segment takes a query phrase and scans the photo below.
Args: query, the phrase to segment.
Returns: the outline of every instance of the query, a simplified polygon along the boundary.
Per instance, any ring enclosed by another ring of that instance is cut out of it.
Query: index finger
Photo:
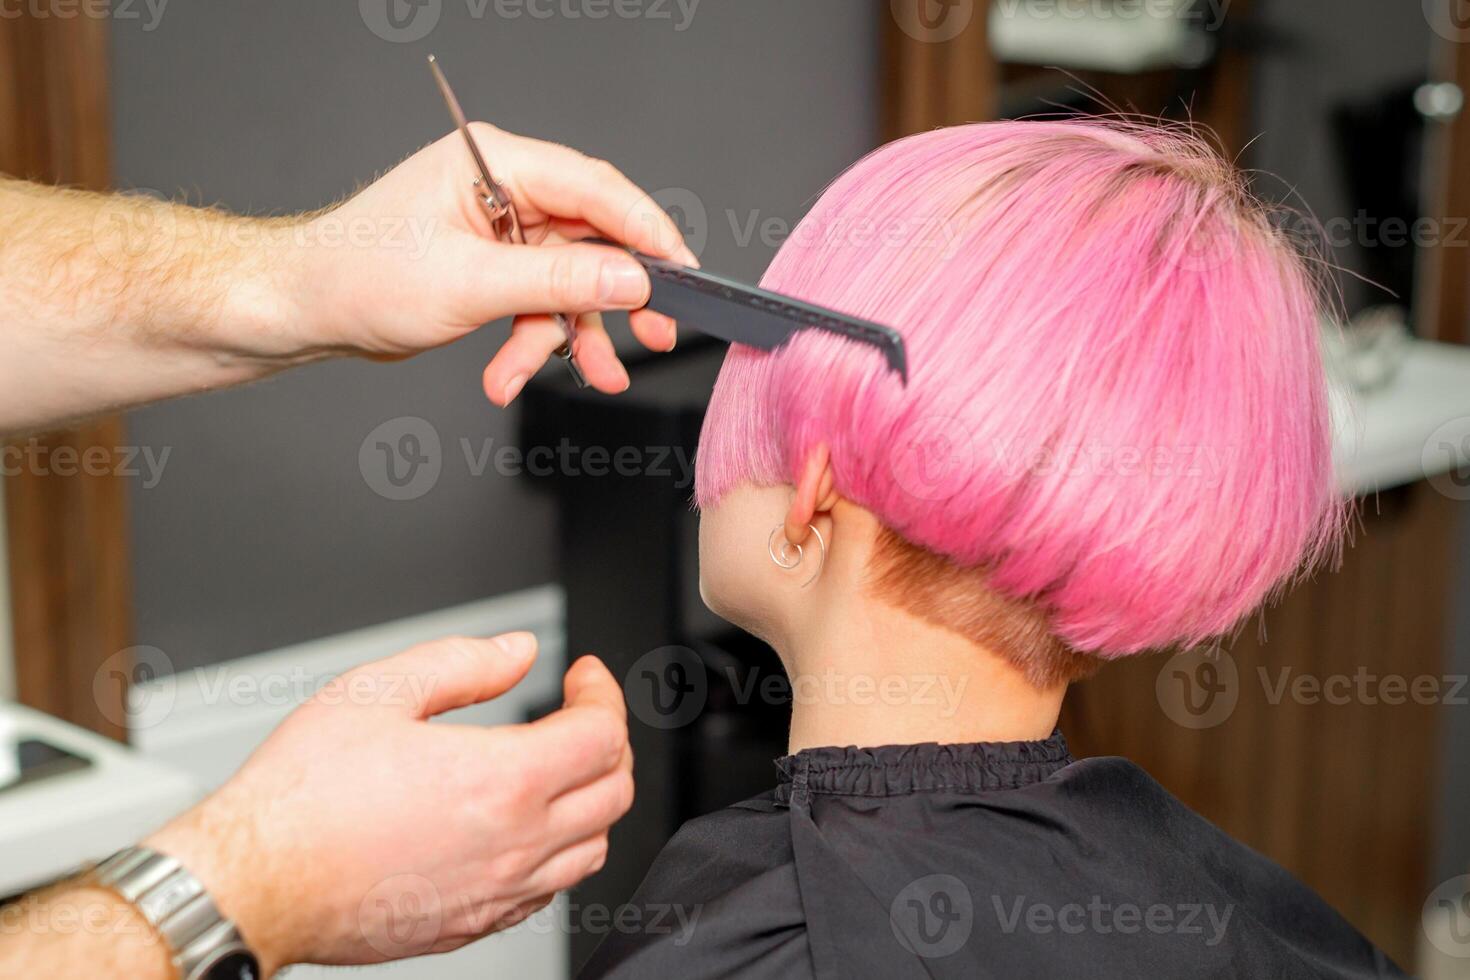
[[[679,228],[659,204],[610,162],[589,157],[568,147],[512,136],[523,159],[534,164],[516,168],[510,177],[526,198],[525,204],[547,215],[586,222],[607,238],[644,253],[690,265],[698,265],[698,259],[688,247]]]

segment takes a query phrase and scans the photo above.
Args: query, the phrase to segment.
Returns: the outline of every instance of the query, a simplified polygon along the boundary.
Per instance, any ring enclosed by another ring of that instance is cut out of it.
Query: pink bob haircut
[[[697,468],[696,501],[707,509],[735,486],[792,484],[808,452],[827,444],[839,493],[874,514],[886,529],[873,570],[876,594],[1007,654],[1038,684],[1085,676],[1101,661],[1154,649],[1198,644],[1228,633],[1287,581],[1336,550],[1346,507],[1334,484],[1325,378],[1319,347],[1319,289],[1304,260],[1277,231],[1235,170],[1190,131],[1115,122],[1031,121],[978,124],[927,132],[881,148],[837,179],[779,252],[763,285],[897,328],[906,342],[911,377],[905,388],[875,351],[810,330],[773,355],[737,346],[728,353],[704,425]]]

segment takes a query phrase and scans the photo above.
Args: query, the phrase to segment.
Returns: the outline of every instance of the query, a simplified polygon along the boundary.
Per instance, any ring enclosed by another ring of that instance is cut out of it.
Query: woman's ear
[[[837,502],[829,449],[824,443],[814,448],[808,455],[803,465],[796,484],[796,491],[785,521],[785,535],[787,540],[794,544],[802,544],[810,534],[809,528],[816,516],[830,512]]]

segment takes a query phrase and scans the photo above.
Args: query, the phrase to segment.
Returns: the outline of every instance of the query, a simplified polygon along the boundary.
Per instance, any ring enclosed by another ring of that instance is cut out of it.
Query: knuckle
[[[539,784],[533,772],[522,767],[510,767],[504,776],[502,790],[512,819],[518,818],[537,801]]]
[[[508,849],[491,862],[491,877],[503,886],[512,886],[522,881],[534,870],[534,863],[527,849],[517,847]]]
[[[628,732],[626,724],[610,720],[607,724],[601,725],[597,728],[597,750],[604,765],[610,769],[619,764],[628,745]]]
[[[616,800],[617,817],[621,817],[629,811],[635,799],[636,793],[635,780],[631,774],[623,774],[618,779],[618,790]]]
[[[488,142],[500,136],[502,132],[499,128],[490,123],[483,121],[472,121],[468,124],[472,135],[479,141]]]
[[[616,165],[605,159],[588,157],[588,166],[594,180],[599,183],[620,181],[625,178],[622,172]]]
[[[612,783],[600,797],[597,807],[597,819],[599,827],[607,828],[624,816],[631,807],[634,794],[631,777],[620,776],[614,778]]]
[[[575,255],[568,251],[557,255],[548,266],[546,289],[549,298],[559,307],[572,307],[584,304],[595,297],[597,270],[586,263],[579,261]]]
[[[593,848],[589,858],[586,873],[590,875],[599,871],[605,866],[609,851],[608,837],[604,835],[598,839],[597,846]]]
[[[452,665],[457,665],[463,662],[472,661],[478,657],[478,645],[482,642],[470,637],[462,635],[452,635],[440,639],[432,645],[434,653],[441,659],[447,661]]]

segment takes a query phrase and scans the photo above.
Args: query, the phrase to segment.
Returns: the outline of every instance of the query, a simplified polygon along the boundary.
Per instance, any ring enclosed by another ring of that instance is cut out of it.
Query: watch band
[[[222,916],[200,881],[173,857],[142,847],[127,847],[108,858],[92,870],[91,879],[97,886],[110,890],[134,906],[165,940],[182,980],[260,980],[259,962],[249,951],[234,924]]]

